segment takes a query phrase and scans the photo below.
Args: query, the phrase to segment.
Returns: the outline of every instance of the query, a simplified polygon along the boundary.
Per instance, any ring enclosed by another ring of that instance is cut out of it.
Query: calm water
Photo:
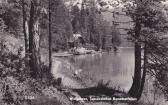
[[[72,77],[72,73],[74,73],[76,69],[77,70],[81,69],[83,71],[79,74],[85,77],[83,80],[86,84],[87,82],[88,84],[91,77],[91,85],[89,84],[90,85],[87,84],[87,87],[92,86],[96,86],[99,81],[103,80],[105,83],[110,80],[110,82],[109,87],[116,88],[122,90],[126,92],[130,89],[132,82],[132,78],[134,71],[134,49],[132,48],[121,48],[119,52],[115,54],[116,53],[105,53],[93,55],[85,55],[73,56],[62,58],[54,58],[52,73],[55,78],[60,77],[64,78],[63,79],[63,84],[69,87],[74,88],[83,88],[83,85],[82,85],[76,81],[68,77]],[[165,98],[161,91],[161,90],[154,85],[153,86],[155,79],[149,75],[147,77],[143,93],[140,102],[144,105],[148,105],[152,103],[156,103],[152,105],[168,105],[168,100],[167,102]]]
[[[131,86],[132,82],[132,77],[134,69],[134,49],[132,48],[121,48],[119,52],[117,53],[109,52],[111,53],[105,53],[93,55],[92,54],[88,55],[85,55],[73,56],[69,58],[69,62],[75,66],[76,67],[83,70],[82,71],[81,74],[87,74],[93,80],[98,82],[99,81],[103,80],[105,83],[110,80],[110,85],[108,86],[115,88],[119,88],[123,90],[128,91]]]

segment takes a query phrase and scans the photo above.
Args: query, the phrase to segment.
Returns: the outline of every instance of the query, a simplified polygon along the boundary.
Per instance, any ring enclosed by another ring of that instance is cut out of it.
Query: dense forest
[[[62,83],[63,78],[54,78],[51,72],[58,63],[55,61],[54,56],[61,56],[65,57],[71,55],[75,56],[79,55],[92,54],[114,53],[117,54],[123,42],[122,37],[121,30],[124,30],[127,37],[124,40],[130,41],[134,47],[134,54],[135,58],[134,67],[134,73],[132,77],[132,85],[128,92],[125,92],[118,89],[112,89],[108,87],[108,83],[99,82],[98,85],[93,88],[87,87],[84,91],[88,92],[87,89],[92,92],[101,96],[125,98],[130,97],[137,99],[133,102],[123,101],[124,105],[130,104],[133,105],[139,105],[142,103],[138,103],[142,96],[146,81],[146,79],[149,75],[155,79],[156,81],[157,88],[161,90],[165,97],[168,95],[168,64],[167,66],[168,58],[167,34],[168,30],[168,5],[164,0],[89,0],[14,0],[0,0],[0,104],[5,105],[84,105],[94,105],[95,104],[79,100],[70,101],[69,97],[82,97],[79,93],[66,86]],[[125,22],[119,21],[115,21],[116,16],[120,17],[125,16],[131,19],[131,21]],[[77,75],[83,70],[78,70],[71,74],[78,80],[82,79]],[[109,13],[111,17],[112,21],[105,19],[104,13]],[[113,105],[121,105],[119,102],[115,103],[112,101],[102,104]],[[119,7],[123,12],[117,12],[111,10],[116,9]],[[131,24],[131,27],[118,27],[120,26],[124,26],[124,24]],[[101,102],[95,105],[102,105]],[[68,68],[68,65],[64,68],[64,69]]]

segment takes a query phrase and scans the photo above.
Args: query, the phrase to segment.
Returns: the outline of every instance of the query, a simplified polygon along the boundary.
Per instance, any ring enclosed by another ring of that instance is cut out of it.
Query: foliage
[[[0,32],[3,32],[6,27],[6,26],[3,19],[1,17],[0,20]]]
[[[94,44],[99,48],[97,49],[103,48],[103,38],[107,35],[111,35],[111,31],[109,23],[105,20],[104,21],[103,16],[101,13],[97,8],[95,2],[87,1],[83,1],[83,3],[74,5],[71,9],[69,9],[65,6],[64,1],[57,0],[53,0],[51,4],[51,24],[52,22],[51,27],[53,42],[52,40],[53,45],[53,49],[56,51],[60,50],[60,49],[64,50],[68,49],[68,45],[67,43],[70,39],[73,36],[71,35],[77,33],[81,34],[84,39],[85,42]],[[48,36],[47,38],[48,32],[48,18],[47,16],[43,16],[40,21],[41,33],[41,46],[43,46],[47,47],[48,45]],[[42,7],[48,8],[48,1],[46,0],[42,0]],[[79,5],[81,5],[81,9],[80,10]],[[119,39],[115,40],[118,41],[118,40]],[[110,43],[112,43],[111,40]]]
[[[35,79],[31,77],[30,73],[30,69],[28,63],[29,59],[26,58],[21,56],[21,54],[23,49],[21,46],[18,50],[17,53],[10,51],[8,43],[6,42],[1,41],[0,46],[0,100],[1,104],[6,105],[4,104],[17,105],[32,105],[30,104],[34,102],[27,98],[27,96],[31,97],[36,100],[36,98],[38,102],[38,96],[39,98],[42,96],[47,97],[52,96],[54,99],[53,103],[59,103],[60,105],[64,103],[64,102],[58,100],[60,94],[58,95],[57,90],[54,86],[53,88],[53,84],[55,81],[48,70],[48,68],[46,65],[42,64],[43,71],[44,71],[42,75],[43,75],[43,79],[39,78]],[[48,100],[47,98],[45,103],[45,101],[42,103],[41,101],[41,104],[45,104],[47,103],[47,99],[49,102],[49,98]]]
[[[3,90],[2,98],[3,97],[1,101],[7,102],[9,104],[17,102],[17,98],[16,98],[19,93],[16,93],[20,91],[21,94],[21,91],[26,87],[20,87],[18,80],[19,81],[21,82],[26,80],[29,76],[29,69],[27,65],[27,61],[26,59],[21,57],[21,53],[23,49],[21,48],[19,49],[17,54],[14,53],[9,50],[8,45],[6,42],[1,42],[0,45],[0,70],[1,86],[2,86],[0,90],[4,89]],[[19,89],[14,91],[13,88],[17,89]],[[3,87],[5,88],[2,88]]]
[[[0,61],[1,66],[0,70],[1,74],[0,72],[0,77],[13,76],[20,78],[18,77],[22,76],[26,78],[27,76],[25,75],[30,73],[28,73],[29,71],[28,64],[28,60],[27,58],[23,58],[21,54],[23,50],[23,49],[21,46],[18,50],[18,53],[16,54],[10,51],[7,44],[5,42],[1,42],[0,45],[1,50],[0,51],[0,59],[1,63]]]
[[[62,49],[64,50],[68,48],[68,44],[67,46],[68,41],[72,35],[73,31],[72,33],[72,28],[70,16],[69,12],[65,6],[63,2],[64,1],[58,0],[54,0],[52,1],[51,14],[51,24],[52,22],[51,27],[52,31],[53,43],[55,50]]]
[[[1,3],[0,5],[1,9],[0,17],[2,18],[5,23],[5,24],[7,27],[5,29],[10,32],[14,33],[16,35],[20,34],[18,33],[21,32],[21,27],[22,23],[20,22],[22,22],[21,13],[21,7],[19,3],[19,1],[14,0],[10,0],[10,2]]]
[[[112,30],[109,28],[111,27],[110,25],[103,17],[103,16],[97,7],[97,5],[95,1],[83,1],[81,5],[81,9],[79,8],[79,4],[73,5],[71,13],[73,18],[72,19],[73,32],[76,33],[80,33],[84,39],[86,43],[92,43],[97,46],[98,50],[99,49],[105,48],[106,45],[104,44],[107,39],[104,37],[111,35],[109,44],[112,44],[112,37],[116,30],[118,29]],[[113,39],[117,38],[119,38],[120,37],[116,37],[120,34],[118,33],[114,35]],[[116,39],[115,42],[119,41],[120,40]],[[120,41],[118,44],[119,45]]]
[[[114,46],[119,46],[121,43],[121,38],[119,30],[117,30],[115,26],[112,26],[112,42]]]
[[[127,15],[131,17],[134,22],[139,24],[139,29],[138,29],[140,33],[138,34],[141,36],[137,37],[136,34],[135,27],[128,32],[130,35],[130,37],[133,42],[137,42],[143,46],[145,45],[148,47],[145,49],[141,49],[147,51],[147,69],[152,75],[156,77],[156,79],[163,85],[160,85],[160,87],[165,86],[163,87],[168,87],[167,82],[163,82],[163,81],[167,81],[168,77],[167,73],[168,73],[167,63],[168,59],[167,60],[168,54],[167,56],[168,50],[166,37],[162,37],[167,34],[168,28],[166,9],[164,7],[159,1],[154,1],[150,0],[152,1],[146,1],[140,2],[139,0],[139,6],[131,5],[130,3],[126,3],[125,8],[126,6],[127,11]],[[137,4],[134,2],[132,2],[132,4]],[[135,23],[134,26],[136,26]]]

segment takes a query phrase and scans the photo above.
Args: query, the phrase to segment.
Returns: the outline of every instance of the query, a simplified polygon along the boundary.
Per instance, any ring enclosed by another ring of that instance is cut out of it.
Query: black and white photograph
[[[0,0],[0,105],[168,105],[168,0]]]

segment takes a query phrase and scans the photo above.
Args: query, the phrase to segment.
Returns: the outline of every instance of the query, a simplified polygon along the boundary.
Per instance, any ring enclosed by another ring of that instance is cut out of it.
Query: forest
[[[168,105],[168,46],[167,42],[168,34],[168,0],[0,0],[0,105]]]

